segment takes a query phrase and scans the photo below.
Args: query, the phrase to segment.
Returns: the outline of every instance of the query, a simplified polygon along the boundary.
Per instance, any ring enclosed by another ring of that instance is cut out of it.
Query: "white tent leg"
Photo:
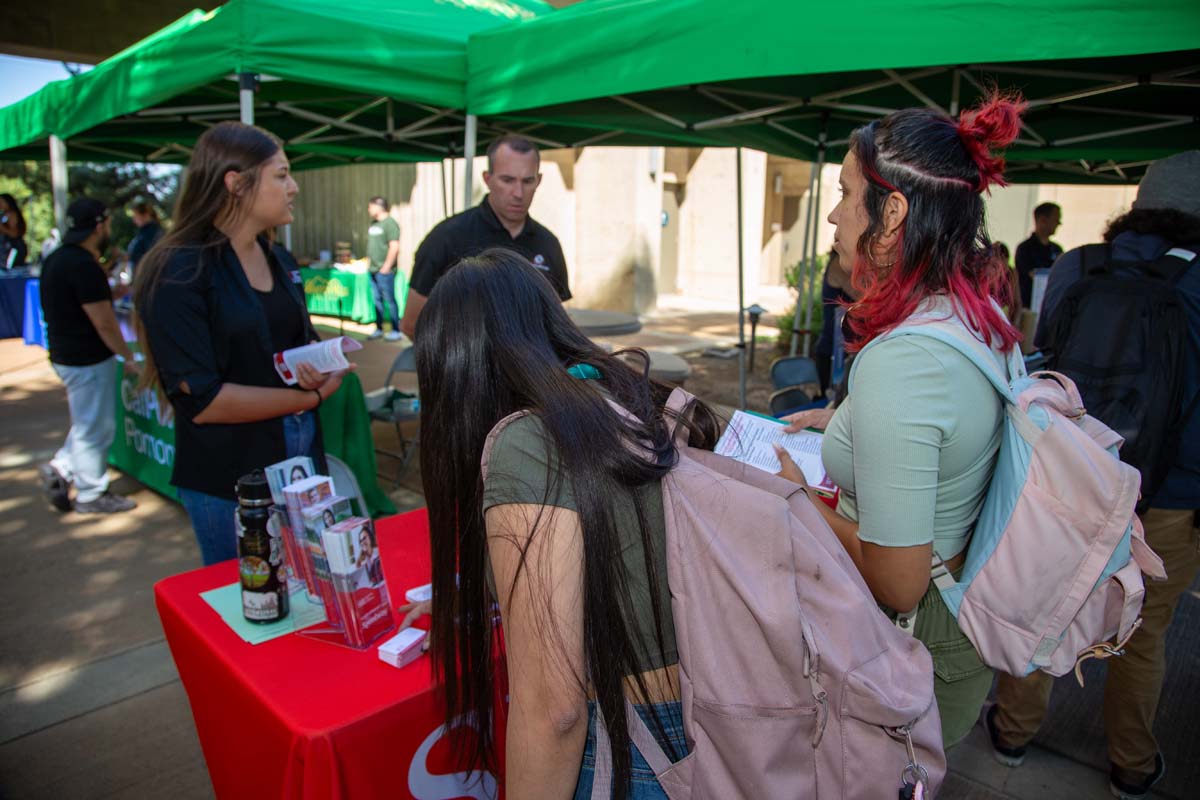
[[[248,125],[254,125],[254,102],[258,81],[257,75],[251,73],[239,73],[239,105],[241,122]]]
[[[61,235],[66,233],[66,217],[68,182],[67,155],[65,142],[57,136],[51,135],[49,141],[53,205],[55,224]]]
[[[475,155],[477,136],[477,117],[472,114],[468,114],[465,121],[464,156],[463,209],[470,208],[473,201],[473,159]]]
[[[739,373],[739,408],[744,410],[747,406],[747,388],[744,287],[744,236],[742,178],[742,148],[738,147],[736,151],[737,240],[738,286],[738,351]]]
[[[813,287],[817,277],[817,227],[820,223],[820,203],[822,191],[821,173],[825,164],[827,133],[826,129],[827,123],[827,118],[822,122],[817,167],[816,193],[813,199],[815,209],[813,235],[811,239],[811,258],[807,275],[805,305],[805,317],[803,351],[805,357],[810,357],[811,333],[811,327],[813,314],[811,300]],[[817,296],[820,303],[820,292]]]
[[[810,241],[813,233],[816,208],[814,201],[818,171],[814,163],[810,168],[810,181],[807,198],[807,207],[805,211],[805,228],[802,242],[800,268],[802,276],[806,274]],[[800,336],[799,314],[801,309],[799,295],[794,310],[789,352],[789,356],[796,356],[798,351]]]

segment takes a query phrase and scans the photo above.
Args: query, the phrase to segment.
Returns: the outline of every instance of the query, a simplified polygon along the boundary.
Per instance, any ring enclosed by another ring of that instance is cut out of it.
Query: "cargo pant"
[[[1181,594],[1191,585],[1200,567],[1200,535],[1194,510],[1150,508],[1142,517],[1147,542],[1162,559],[1167,581],[1146,580],[1141,625],[1126,645],[1124,655],[1108,660],[1104,702],[1104,719],[1110,762],[1123,772],[1141,776],[1152,774],[1159,745],[1151,733],[1164,677],[1166,633]],[[1054,679],[1045,673],[1039,671],[1022,678],[999,673],[995,727],[1002,744],[1012,747],[1022,747],[1034,737],[1045,716]]]

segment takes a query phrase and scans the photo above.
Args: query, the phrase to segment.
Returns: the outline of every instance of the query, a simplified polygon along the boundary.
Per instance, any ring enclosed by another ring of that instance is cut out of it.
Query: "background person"
[[[529,209],[541,181],[540,154],[532,142],[520,136],[506,136],[494,141],[487,150],[488,168],[482,175],[489,192],[479,205],[444,220],[432,229],[417,249],[402,325],[405,334],[413,338],[421,311],[433,287],[446,271],[466,257],[477,255],[487,249],[498,247],[516,251],[545,276],[563,302],[571,298],[567,268],[561,245],[553,233],[529,216]]]
[[[1033,213],[1034,229],[1029,238],[1018,245],[1015,256],[1015,264],[1022,308],[1031,308],[1032,297],[1033,271],[1041,269],[1049,269],[1063,252],[1062,247],[1050,239],[1061,224],[1061,208],[1055,203],[1046,202],[1037,206]]]
[[[66,387],[71,426],[65,442],[51,462],[39,468],[43,488],[52,504],[62,512],[72,508],[68,490],[73,482],[77,492],[74,508],[77,512],[106,514],[128,511],[137,506],[131,499],[110,493],[107,466],[109,450],[114,438],[118,369],[115,362],[118,355],[123,359],[126,374],[137,375],[134,357],[124,339],[113,308],[109,284],[99,260],[111,236],[111,220],[103,204],[91,198],[79,198],[68,206],[64,244],[47,258],[40,277],[40,296],[47,332],[47,342],[51,364]]]
[[[132,205],[130,214],[137,230],[129,245],[127,253],[131,274],[135,274],[137,265],[153,246],[163,236],[163,230],[156,210],[152,204],[144,200],[138,200]]]
[[[1200,415],[1193,404],[1189,418],[1183,420],[1178,439],[1179,445],[1161,487],[1154,491],[1141,518],[1147,543],[1162,558],[1167,580],[1146,580],[1140,625],[1123,648],[1124,655],[1109,662],[1105,671],[1104,724],[1110,762],[1110,782],[1113,795],[1124,798],[1145,797],[1166,769],[1153,729],[1166,667],[1165,638],[1179,600],[1200,571]],[[1173,249],[1200,254],[1200,150],[1191,150],[1153,163],[1142,178],[1132,210],[1111,221],[1103,237],[1115,261],[1153,264]],[[1002,673],[998,676],[996,705],[989,711],[986,721],[996,759],[1007,766],[1018,766],[1046,716],[1053,685],[1052,677],[1040,671],[1019,679]],[[1175,285],[1183,296],[1188,327],[1183,362],[1182,415],[1200,392],[1200,257],[1195,257]],[[1054,350],[1054,318],[1069,288],[1083,278],[1083,248],[1075,248],[1057,260],[1051,272],[1038,325],[1037,346]],[[1113,273],[1117,279],[1133,277],[1118,269]]]
[[[840,174],[841,198],[828,218],[836,226],[834,246],[864,292],[849,315],[857,358],[853,390],[828,422],[821,450],[825,469],[841,490],[837,512],[810,495],[860,571],[876,600],[892,614],[918,609],[914,634],[933,655],[936,694],[945,747],[959,743],[974,724],[992,683],[992,671],[984,665],[931,582],[931,557],[935,551],[953,572],[961,567],[972,529],[989,487],[998,453],[1004,412],[1001,398],[980,370],[951,346],[919,336],[897,337],[864,351],[864,346],[919,311],[957,317],[990,344],[999,367],[1020,336],[994,304],[1007,295],[1009,284],[985,234],[983,190],[1002,181],[1003,160],[990,153],[1017,137],[1020,104],[994,97],[979,109],[964,112],[958,121],[928,108],[899,111],[855,131]],[[779,448],[784,476],[804,484],[803,474]]]
[[[398,341],[401,337],[399,315],[395,294],[396,271],[398,267],[400,243],[400,225],[389,213],[390,206],[384,197],[378,196],[369,200],[368,209],[372,222],[368,229],[367,251],[377,327],[367,338],[373,340],[385,337],[384,322],[390,322],[392,330],[385,334],[388,341]]]
[[[666,798],[626,731],[624,697],[628,696],[675,760],[686,754],[678,692],[678,657],[667,584],[661,479],[673,465],[674,448],[662,410],[670,390],[593,344],[571,322],[549,282],[518,254],[491,249],[450,269],[432,290],[415,341],[424,443],[440,456],[421,470],[429,510],[433,581],[432,662],[450,721],[466,714],[490,720],[495,696],[492,657],[494,603],[502,616],[511,699],[506,736],[506,791],[509,797],[588,798],[594,770],[586,754],[595,750],[590,695],[601,705],[611,739],[616,785],[633,784],[633,798]],[[485,724],[465,742],[474,765],[496,765],[491,726]],[[497,421],[520,409],[533,412],[509,425],[494,441],[486,480],[481,480],[480,461],[485,439]],[[700,406],[691,443],[711,449],[718,433],[715,417]],[[645,423],[628,424],[610,408],[609,397]],[[628,444],[649,441],[661,458],[651,461]]]
[[[28,260],[28,250],[25,238],[27,229],[26,222],[18,204],[12,194],[0,194],[0,269],[24,265]]]
[[[234,485],[240,476],[293,456],[312,456],[319,471],[326,470],[316,408],[341,385],[343,373],[320,374],[306,363],[297,368],[298,386],[286,387],[272,365],[272,353],[319,339],[309,319],[301,289],[291,278],[300,271],[285,249],[269,246],[264,231],[292,221],[292,201],[298,190],[280,142],[264,129],[225,121],[207,130],[197,141],[186,172],[171,231],[144,257],[134,283],[140,338],[146,347],[147,385],[159,385],[176,411],[176,455],[172,479],[189,514],[205,565],[236,557]]]

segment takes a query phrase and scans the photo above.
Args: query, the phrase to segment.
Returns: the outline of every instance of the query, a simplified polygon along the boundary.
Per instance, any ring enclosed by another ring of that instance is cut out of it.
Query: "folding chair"
[[[398,466],[394,483],[398,486],[415,453],[420,433],[408,438],[403,434],[402,425],[419,419],[419,400],[417,396],[403,391],[393,386],[393,379],[397,372],[415,372],[415,350],[411,346],[398,353],[387,375],[384,386],[365,395],[368,413],[372,420],[390,423],[394,426],[400,448],[399,452],[376,448],[376,454],[397,460]]]
[[[326,454],[327,465],[334,488],[335,493],[340,496],[350,498],[356,505],[355,513],[360,516],[369,517],[366,503],[360,486],[355,475],[346,463],[334,456]]]
[[[771,379],[775,389],[780,389],[812,383],[819,387],[819,377],[815,361],[811,358],[800,356],[786,356],[773,359],[769,369]]]

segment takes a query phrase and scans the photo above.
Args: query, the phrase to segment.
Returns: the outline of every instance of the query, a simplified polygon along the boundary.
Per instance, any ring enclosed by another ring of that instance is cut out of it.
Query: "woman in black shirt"
[[[146,362],[145,381],[159,385],[176,410],[176,452],[172,480],[189,515],[206,565],[236,556],[234,485],[240,476],[291,456],[311,455],[324,472],[324,456],[315,408],[341,385],[342,373],[321,374],[305,363],[297,369],[298,387],[287,388],[273,368],[272,353],[318,339],[305,309],[298,268],[285,249],[270,246],[263,231],[292,221],[291,202],[298,190],[279,141],[260,128],[227,121],[207,130],[196,143],[176,211],[174,228],[145,256],[137,272],[134,293]]]
[[[9,193],[0,194],[0,269],[27,264],[26,222],[15,198]]]

